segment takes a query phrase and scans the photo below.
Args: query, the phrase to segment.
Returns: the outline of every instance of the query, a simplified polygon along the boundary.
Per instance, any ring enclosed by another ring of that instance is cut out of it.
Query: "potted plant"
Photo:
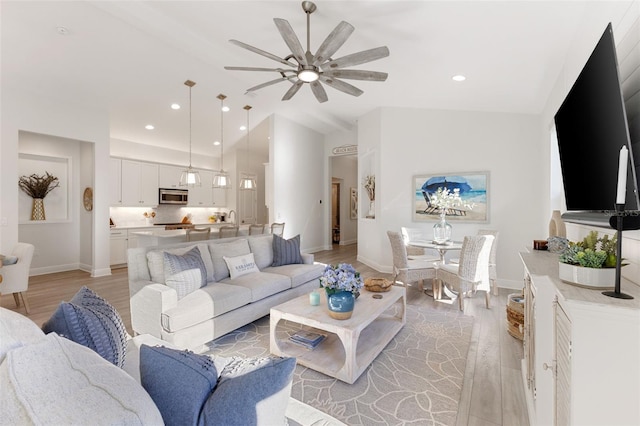
[[[41,175],[33,174],[29,176],[20,176],[18,184],[20,189],[21,189],[33,199],[31,220],[46,220],[43,200],[51,191],[59,186],[58,178],[45,171],[45,175]]]
[[[327,265],[320,279],[320,286],[325,288],[329,312],[330,316],[335,319],[347,319],[351,317],[353,311],[355,300],[360,290],[363,286],[363,281],[359,272],[356,271],[351,264],[342,263],[337,265]]]
[[[617,241],[617,234],[612,237],[606,234],[600,238],[597,231],[591,231],[582,241],[576,242],[568,241],[568,247],[559,255],[559,273],[560,279],[568,283],[595,289],[608,289],[615,286],[615,269],[617,261],[616,245]]]

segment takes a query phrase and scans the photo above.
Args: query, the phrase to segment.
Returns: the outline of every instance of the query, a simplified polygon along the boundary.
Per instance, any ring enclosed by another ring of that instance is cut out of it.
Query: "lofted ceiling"
[[[223,66],[279,67],[277,62],[233,45],[227,41],[233,38],[284,58],[290,53],[272,18],[287,19],[302,43],[306,45],[306,17],[299,1],[1,1],[2,86],[109,112],[111,138],[180,150],[188,150],[189,116],[187,78],[196,82],[192,90],[193,153],[218,155],[211,142],[220,138],[220,101],[215,97],[222,92],[231,111],[224,116],[224,147],[246,137],[239,127],[248,121],[243,105],[252,104],[250,123],[252,128],[274,112],[324,134],[355,128],[357,118],[378,107],[408,107],[540,114],[560,73],[569,49],[577,38],[585,36],[578,31],[591,25],[598,28],[592,38],[596,41],[610,16],[622,17],[632,2],[622,1],[316,1],[317,9],[311,16],[311,51],[315,51],[330,32],[342,19],[355,26],[355,31],[333,57],[387,45],[391,56],[352,68],[388,72],[387,82],[348,81],[365,92],[358,98],[327,87],[328,102],[319,104],[306,84],[289,102],[280,100],[291,84],[283,82],[246,94],[246,89],[278,77],[277,73],[226,71]],[[468,78],[459,84],[450,77],[462,73]],[[183,106],[178,112],[169,108],[173,101]],[[155,130],[145,130],[145,124],[154,124]],[[66,34],[60,34],[58,27],[66,28]],[[256,138],[266,140],[266,133]]]

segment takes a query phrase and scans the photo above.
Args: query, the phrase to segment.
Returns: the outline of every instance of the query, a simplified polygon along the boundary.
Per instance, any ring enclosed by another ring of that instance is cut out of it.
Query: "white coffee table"
[[[350,384],[354,383],[363,372],[406,323],[406,300],[404,287],[393,286],[390,291],[382,293],[374,293],[364,290],[356,301],[352,318],[345,320],[336,320],[331,318],[327,311],[326,295],[320,289],[321,299],[319,307],[310,305],[308,295],[304,295],[272,308],[270,312],[270,350],[273,355],[297,357],[297,363]],[[298,324],[327,335],[326,339],[313,350],[309,350],[288,340],[291,332],[278,324],[283,320]],[[382,299],[373,299],[374,294],[382,295]]]

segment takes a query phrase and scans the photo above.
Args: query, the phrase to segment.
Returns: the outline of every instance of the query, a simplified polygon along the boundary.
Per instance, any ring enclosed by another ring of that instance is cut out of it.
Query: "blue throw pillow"
[[[165,284],[175,289],[179,299],[207,284],[207,272],[198,246],[181,255],[163,252],[164,260],[164,264]]]
[[[288,240],[284,239],[275,233],[273,236],[273,261],[272,266],[279,266],[291,264],[301,264],[303,261],[300,251],[300,234]]]
[[[296,358],[263,357],[265,358],[239,358],[233,361],[223,369],[217,387],[204,404],[198,423],[201,426],[210,425],[241,426],[258,425],[257,410],[257,404],[288,387],[292,381],[296,363]],[[281,418],[284,424],[286,407],[290,396],[290,391],[282,395],[282,401],[270,401],[270,411],[280,407],[282,412],[270,412],[273,418]]]
[[[127,332],[121,317],[112,305],[84,285],[69,302],[62,302],[49,320],[43,324],[42,330],[47,334],[54,332],[77,343],[92,349],[105,359],[119,367],[123,366],[126,352]]]
[[[166,425],[196,425],[204,403],[216,386],[218,375],[212,358],[185,350],[181,351],[162,347],[154,347],[142,345],[140,349],[140,372],[141,384],[147,391],[158,408]]]

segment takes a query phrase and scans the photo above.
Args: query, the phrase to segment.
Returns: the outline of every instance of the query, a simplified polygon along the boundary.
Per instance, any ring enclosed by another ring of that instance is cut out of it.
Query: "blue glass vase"
[[[349,291],[336,291],[331,289],[327,289],[327,301],[329,314],[332,318],[340,320],[349,319],[352,315],[355,302],[355,297],[353,293]]]

